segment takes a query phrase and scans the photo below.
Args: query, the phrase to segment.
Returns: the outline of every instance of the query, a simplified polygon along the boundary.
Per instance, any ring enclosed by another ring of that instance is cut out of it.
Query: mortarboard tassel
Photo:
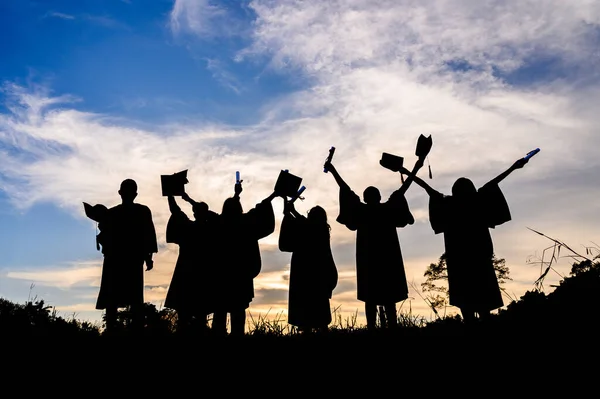
[[[432,179],[432,174],[431,169],[428,158],[427,156],[428,166],[429,174],[429,178]]]
[[[98,233],[99,235],[98,228],[98,223],[96,223],[96,247],[99,252],[100,250],[100,246],[98,238]]]

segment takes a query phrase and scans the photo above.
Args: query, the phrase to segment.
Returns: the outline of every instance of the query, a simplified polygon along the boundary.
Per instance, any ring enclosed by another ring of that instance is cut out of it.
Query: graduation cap
[[[108,213],[108,209],[105,205],[99,204],[93,206],[85,202],[83,202],[85,212],[86,216],[97,223],[96,228],[96,246],[97,250],[100,250],[100,244],[99,240],[98,231],[100,224],[105,220]]]
[[[427,138],[422,134],[421,134],[418,139],[416,148],[415,155],[420,158],[422,157],[426,157],[429,153],[432,147],[432,139],[430,134]]]
[[[415,155],[420,158],[427,157],[432,147],[432,139],[431,134],[427,137],[421,134],[418,139],[416,148]],[[428,161],[429,177],[431,180],[432,176],[431,168]]]
[[[93,206],[85,202],[83,202],[85,212],[86,216],[92,220],[96,221],[97,223],[101,223],[105,218],[108,211],[107,207],[101,204],[98,204]]]
[[[161,180],[162,196],[180,196],[184,194],[185,190],[184,185],[188,183],[187,175],[188,169],[180,172],[169,175],[161,175]]]
[[[282,170],[279,175],[275,185],[274,191],[279,194],[284,195],[288,197],[295,197],[299,190],[302,180],[303,179],[292,174],[287,170]]]
[[[404,157],[402,157],[387,153],[384,152],[379,162],[381,166],[395,172],[399,172],[403,166]]]
[[[380,161],[380,165],[390,170],[395,172],[399,172],[403,166],[403,162],[404,158],[402,157],[387,153],[383,152]],[[401,173],[401,179],[404,184],[404,177]]]

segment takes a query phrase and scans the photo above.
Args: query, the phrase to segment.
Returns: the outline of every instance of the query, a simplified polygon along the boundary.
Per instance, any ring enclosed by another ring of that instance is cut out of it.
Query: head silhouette
[[[222,215],[229,217],[235,217],[243,214],[243,210],[240,202],[238,198],[230,197],[232,198],[227,198],[224,202],[222,210]]]
[[[323,223],[323,224],[327,223],[327,216],[326,211],[322,207],[317,205],[310,209],[307,216],[308,220],[315,223]]]
[[[379,191],[376,187],[370,186],[364,190],[363,195],[363,199],[366,204],[376,204],[380,203],[381,199],[381,196]]]
[[[310,224],[320,231],[326,231],[329,236],[330,226],[327,220],[327,215],[325,209],[317,205],[310,209],[307,215],[307,219]]]
[[[122,203],[132,203],[137,195],[137,186],[136,182],[132,179],[125,179],[121,184],[118,192],[122,199]]]
[[[195,220],[203,220],[206,216],[208,212],[209,208],[207,204],[204,202],[195,202],[192,206],[193,213]]]
[[[469,199],[474,197],[477,192],[477,190],[474,184],[469,178],[461,177],[453,184],[452,189],[452,195],[456,198],[465,199]]]

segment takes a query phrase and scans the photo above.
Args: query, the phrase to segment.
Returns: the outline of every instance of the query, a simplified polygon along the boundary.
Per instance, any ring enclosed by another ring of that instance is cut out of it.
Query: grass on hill
[[[600,315],[600,254],[592,257],[592,251],[586,247],[586,256],[579,254],[560,241],[544,236],[553,241],[553,246],[547,248],[551,253],[550,260],[546,261],[543,256],[540,262],[545,269],[532,290],[525,293],[521,298],[513,300],[485,323],[481,322],[467,326],[459,315],[443,316],[430,320],[402,309],[398,314],[398,328],[393,330],[379,328],[374,331],[367,331],[365,327],[357,324],[357,315],[343,319],[337,309],[333,309],[333,319],[327,334],[301,334],[293,327],[289,325],[281,314],[273,319],[261,314],[256,318],[249,313],[246,337],[284,340],[312,336],[326,336],[330,339],[359,337],[388,336],[410,336],[441,337],[469,335],[474,332],[493,334],[499,337],[573,334],[573,336],[598,332],[597,321]],[[35,298],[22,304],[15,303],[0,297],[0,335],[8,336],[98,337],[103,337],[103,326],[73,318],[67,319],[58,315],[56,309],[45,304],[44,300]],[[167,308],[159,310],[148,302],[145,306],[145,323],[144,336],[179,336],[176,312]],[[572,253],[568,256],[574,259],[569,276],[565,276],[550,294],[544,293],[543,280],[559,257],[561,248],[565,248]],[[119,332],[115,335],[131,335],[131,313],[128,308],[118,312]]]

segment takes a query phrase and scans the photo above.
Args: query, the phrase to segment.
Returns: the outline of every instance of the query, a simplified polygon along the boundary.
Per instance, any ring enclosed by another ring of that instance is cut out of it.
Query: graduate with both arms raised
[[[243,191],[241,179],[234,185],[234,195],[224,201],[222,211],[217,220],[215,233],[216,245],[215,293],[216,303],[212,324],[212,328],[216,334],[226,334],[227,316],[228,312],[230,316],[231,336],[241,336],[245,334],[246,311],[254,297],[254,279],[261,272],[262,262],[258,241],[274,232],[275,228],[275,218],[271,200],[280,195],[274,192],[248,211],[244,212],[240,200],[240,195]]]
[[[185,191],[184,185],[188,183],[187,170],[170,176],[162,176],[163,182],[163,195],[167,196],[171,215],[166,226],[166,242],[179,244],[179,252],[172,278],[165,300],[164,307],[176,310],[178,318],[178,331],[183,332],[187,330],[194,324],[198,326],[201,331],[208,331],[208,325],[207,316],[213,312],[216,305],[213,288],[215,275],[214,271],[217,264],[214,252],[214,232],[216,224],[217,214],[209,210],[208,204],[191,199]],[[180,196],[191,205],[194,219],[190,219],[177,204],[174,196]]]
[[[357,299],[365,303],[365,312],[368,330],[376,327],[377,306],[383,306],[388,327],[397,327],[397,317],[396,304],[408,298],[408,287],[397,229],[414,224],[414,218],[406,201],[405,194],[413,179],[414,174],[423,166],[425,157],[431,147],[430,143],[419,138],[417,146],[417,158],[412,173],[399,188],[391,194],[387,202],[381,202],[381,195],[378,189],[372,186],[366,188],[363,193],[363,202],[341,177],[332,163],[328,159],[323,168],[332,174],[339,186],[339,214],[336,220],[352,231],[356,231],[356,267]]]
[[[316,330],[320,332],[326,332],[332,320],[330,300],[338,281],[338,274],[330,243],[330,225],[328,224],[326,211],[318,205],[311,208],[306,216],[300,214],[295,208],[294,203],[297,196],[289,200],[284,195],[284,215],[281,225],[278,244],[281,251],[292,253],[290,267],[288,303],[288,324],[295,326],[302,332],[307,333]]]
[[[487,319],[492,311],[503,306],[503,301],[493,263],[494,247],[489,229],[500,225],[511,220],[511,215],[508,204],[498,184],[514,171],[523,167],[539,149],[536,149],[523,158],[519,159],[505,171],[477,189],[472,181],[464,177],[457,179],[453,185],[451,195],[445,195],[435,190],[429,185],[409,171],[403,168],[402,172],[414,178],[415,183],[424,188],[429,195],[429,217],[431,226],[436,234],[443,233],[444,239],[449,291],[449,304],[459,308],[465,322],[473,322],[477,316]]]

